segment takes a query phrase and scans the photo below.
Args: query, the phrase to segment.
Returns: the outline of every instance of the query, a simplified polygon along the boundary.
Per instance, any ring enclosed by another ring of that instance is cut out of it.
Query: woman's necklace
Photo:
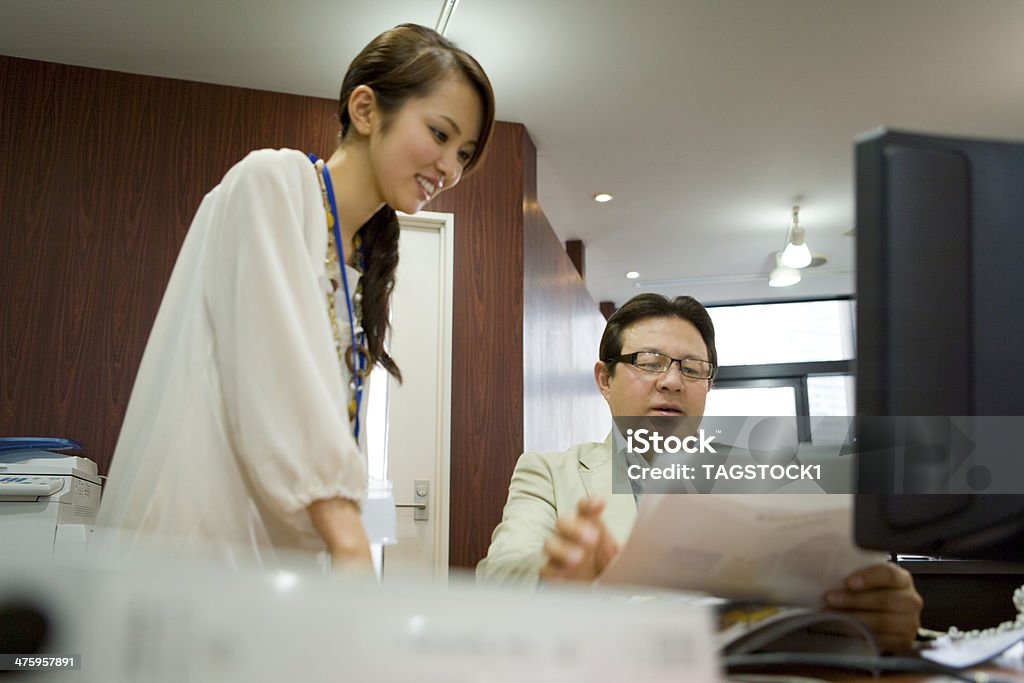
[[[335,199],[328,169],[313,153],[309,157],[319,171],[322,195],[327,216],[328,234],[328,254],[326,260],[328,269],[336,260],[340,273],[347,307],[350,337],[350,344],[343,353],[341,336],[336,317],[334,292],[337,288],[337,282],[331,277],[331,286],[327,296],[329,313],[336,352],[340,362],[343,356],[351,375],[349,384],[350,394],[348,405],[348,413],[355,440],[359,440],[360,426],[359,414],[365,378],[369,374],[368,353],[365,343],[365,333],[361,325],[361,316],[362,280],[357,283],[354,294],[350,294],[340,233],[340,223]],[[356,266],[361,273],[365,271],[365,257],[360,236],[356,235],[353,242],[356,252]]]

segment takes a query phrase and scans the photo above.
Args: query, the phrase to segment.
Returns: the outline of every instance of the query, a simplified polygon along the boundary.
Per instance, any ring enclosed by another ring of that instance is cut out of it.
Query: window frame
[[[793,387],[794,394],[799,442],[811,442],[810,410],[809,403],[808,378],[812,376],[840,375],[853,377],[856,382],[856,357],[843,360],[797,362],[723,366],[718,368],[713,387],[724,389],[742,388]],[[833,297],[819,297],[737,302],[708,307],[709,311],[715,308],[736,308],[748,306],[780,305],[826,301],[851,301],[851,324],[852,346],[856,350],[856,300],[851,296]]]
[[[795,401],[798,439],[800,443],[812,441],[809,404],[808,377],[828,375],[853,375],[853,360],[845,361],[825,361],[739,366],[726,366],[719,369],[712,389],[793,387]]]

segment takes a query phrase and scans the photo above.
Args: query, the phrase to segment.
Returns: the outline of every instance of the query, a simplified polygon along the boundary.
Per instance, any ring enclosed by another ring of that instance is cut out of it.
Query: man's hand
[[[894,564],[882,563],[863,568],[846,577],[844,588],[830,591],[825,596],[826,604],[834,610],[848,613],[864,622],[875,633],[883,652],[902,652],[910,649],[917,635],[923,602],[916,590],[910,573]]]
[[[596,498],[579,501],[576,518],[560,518],[556,524],[556,532],[545,541],[544,552],[548,559],[547,563],[540,571],[541,580],[591,581],[601,574],[610,561],[620,550],[600,517],[605,505],[604,499]]]

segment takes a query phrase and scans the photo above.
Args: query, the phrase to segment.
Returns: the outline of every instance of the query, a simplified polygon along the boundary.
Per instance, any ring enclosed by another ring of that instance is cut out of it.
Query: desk
[[[900,557],[898,564],[912,574],[918,591],[923,598],[922,625],[928,629],[943,631],[954,625],[961,630],[981,629],[995,626],[1005,621],[1016,619],[1016,611],[1011,600],[1014,590],[1024,583],[1024,565],[1014,565],[994,562]]]
[[[784,672],[776,671],[762,674],[752,673],[729,674],[724,679],[730,683],[766,683],[770,681],[790,683],[797,681],[821,681],[832,683],[949,683],[955,680],[943,675],[906,673],[884,674],[877,677],[854,672],[838,672],[834,670],[801,669]],[[974,670],[985,672],[993,683],[1005,682],[1016,683],[1024,683],[1024,668],[1018,667],[993,666],[989,665]]]

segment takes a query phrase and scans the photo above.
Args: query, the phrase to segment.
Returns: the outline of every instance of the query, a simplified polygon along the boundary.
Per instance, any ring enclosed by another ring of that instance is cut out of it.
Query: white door
[[[451,354],[454,216],[422,211],[414,216],[400,215],[400,257],[392,303],[392,325],[391,354],[403,373],[402,385],[377,367],[371,385],[367,431],[371,478],[391,480],[397,511],[397,543],[374,552],[384,578],[410,574],[445,579],[448,565]]]

